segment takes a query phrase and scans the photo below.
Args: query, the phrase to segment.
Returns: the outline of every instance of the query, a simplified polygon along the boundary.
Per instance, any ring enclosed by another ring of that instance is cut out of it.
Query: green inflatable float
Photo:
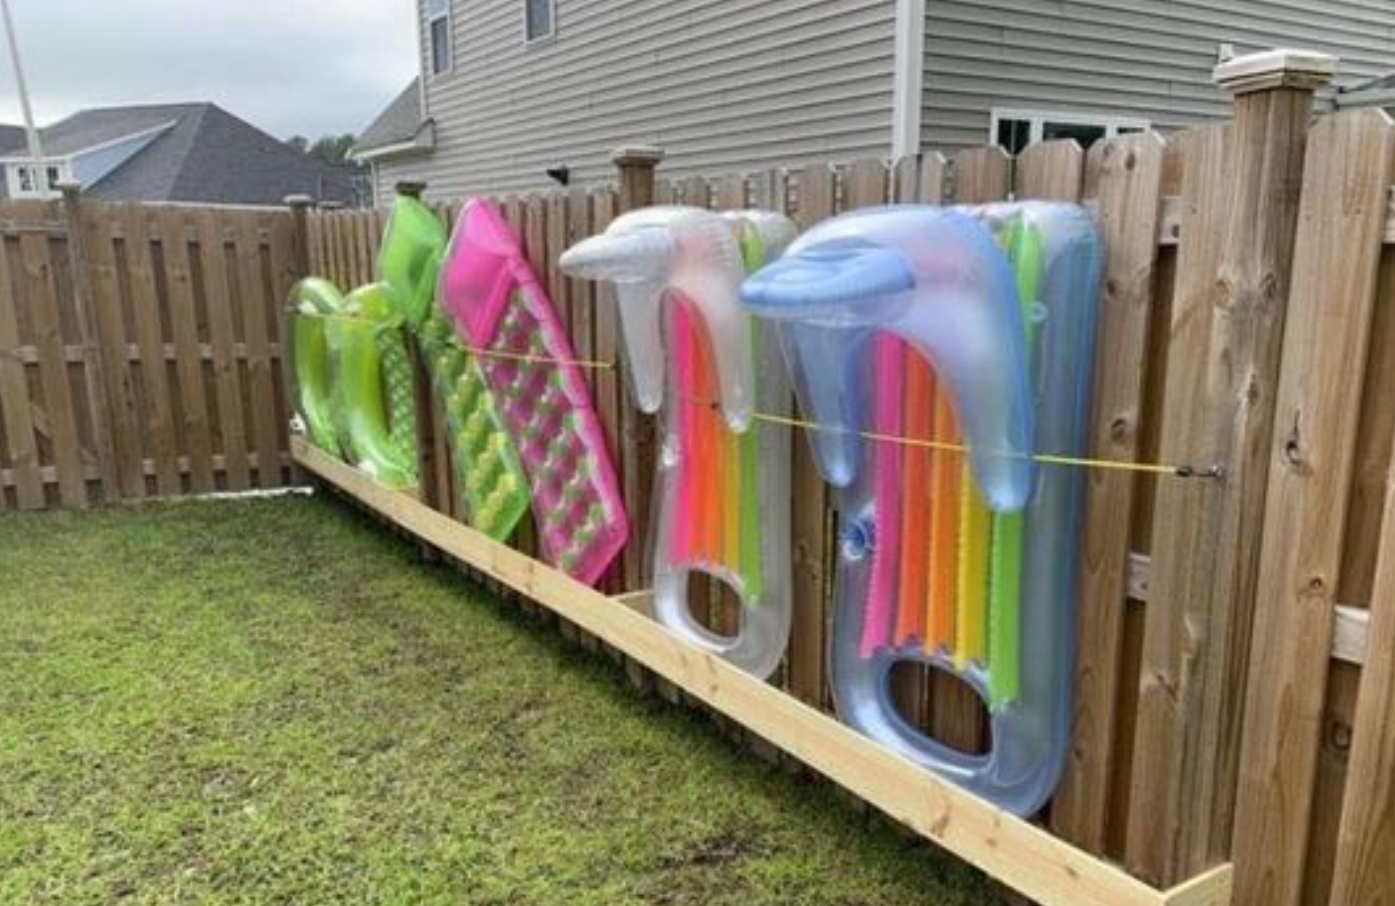
[[[310,277],[293,287],[290,301],[295,407],[308,439],[316,446],[351,463],[387,486],[405,490],[417,485],[416,410],[408,342],[416,342],[429,369],[446,422],[453,483],[460,507],[473,527],[499,540],[507,539],[530,506],[529,490],[516,449],[504,426],[478,364],[457,335],[452,322],[437,303],[436,284],[447,243],[447,232],[435,213],[412,196],[397,197],[376,262],[380,282],[363,286],[346,296],[329,281]]]

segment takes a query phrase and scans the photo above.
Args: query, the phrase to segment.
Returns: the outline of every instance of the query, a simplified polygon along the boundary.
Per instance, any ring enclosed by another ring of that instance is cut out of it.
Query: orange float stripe
[[[698,472],[701,518],[698,528],[701,555],[704,562],[711,564],[720,562],[722,550],[721,541],[722,518],[719,480],[722,470],[722,447],[719,422],[721,415],[715,407],[705,406],[700,410],[699,427],[701,456]],[[699,331],[699,340],[696,344],[698,382],[704,400],[719,400],[719,392],[710,340],[704,325]]]
[[[903,472],[901,546],[899,561],[899,591],[893,639],[898,646],[926,638],[926,609],[924,605],[929,583],[929,568],[926,555],[929,549],[930,515],[928,506],[929,448],[907,447],[903,452]],[[929,440],[932,436],[934,417],[934,377],[927,361],[909,349],[905,358],[903,432],[908,438]]]
[[[961,456],[935,450],[930,457],[929,543],[928,636],[925,648],[932,653],[940,648],[951,649],[954,643],[958,572],[958,536],[961,500]],[[957,443],[960,438],[958,423],[949,395],[943,387],[937,387],[935,394],[933,428],[934,439]]]

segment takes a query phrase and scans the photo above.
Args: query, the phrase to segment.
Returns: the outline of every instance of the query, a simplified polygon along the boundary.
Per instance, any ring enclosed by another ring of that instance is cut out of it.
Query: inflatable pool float
[[[389,487],[405,490],[416,485],[416,415],[411,368],[402,321],[395,314],[391,290],[384,284],[369,284],[346,296],[327,281],[313,278],[299,282],[290,292],[293,372],[296,379],[296,410],[314,445],[344,458]]]
[[[629,521],[605,440],[586,382],[561,323],[512,230],[491,203],[477,199],[466,204],[456,224],[441,273],[438,296],[460,335],[475,349],[483,379],[497,401],[496,409],[514,442],[528,480],[543,560],[583,582],[594,585],[629,539]]]
[[[818,465],[836,492],[840,537],[835,595],[833,689],[839,717],[862,732],[1020,816],[1039,810],[1058,782],[1069,744],[1074,627],[1082,479],[1078,470],[1034,463],[1035,452],[1080,456],[1085,452],[1102,253],[1101,239],[1083,208],[1031,202],[959,209],[908,206],[861,210],[821,224],[799,239],[786,256],[746,280],[742,295],[751,312],[774,323],[785,342],[797,392],[819,427],[809,433]],[[983,756],[959,751],[924,735],[903,716],[892,697],[890,670],[903,660],[926,664],[960,678],[979,693],[990,710],[992,746]]]
[[[529,508],[530,494],[519,456],[480,366],[439,301],[438,284],[447,244],[447,231],[433,211],[414,197],[400,195],[395,201],[383,238],[378,264],[382,280],[393,287],[402,313],[416,338],[444,416],[454,492],[470,526],[497,540],[507,540]]]
[[[663,413],[663,437],[658,466],[657,530],[650,553],[654,579],[653,611],[657,620],[693,643],[764,679],[778,667],[787,646],[792,613],[790,570],[789,430],[783,425],[752,422],[753,410],[786,415],[791,399],[781,352],[773,332],[761,330],[740,307],[739,291],[746,272],[778,257],[796,233],[793,223],[779,214],[737,211],[723,216],[694,208],[658,207],[631,212],[615,220],[605,233],[570,248],[560,259],[565,273],[616,283],[626,356],[640,409]],[[694,617],[689,596],[689,574],[703,571],[727,584],[740,600],[740,626],[734,637],[715,633]]]
[[[529,494],[519,458],[479,366],[436,298],[436,288],[448,237],[438,217],[417,199],[403,195],[395,200],[376,263],[380,280],[345,296],[330,282],[312,277],[293,287],[290,304],[296,411],[314,445],[345,458],[386,485],[404,490],[417,484],[415,391],[408,342],[419,344],[446,422],[453,490],[470,525],[500,541],[511,535],[529,505]]]

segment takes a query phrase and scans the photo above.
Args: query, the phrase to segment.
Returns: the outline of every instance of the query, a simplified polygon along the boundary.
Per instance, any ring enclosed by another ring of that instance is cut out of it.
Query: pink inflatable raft
[[[612,463],[587,385],[557,314],[509,225],[489,202],[474,199],[465,206],[455,228],[440,279],[440,299],[469,346],[473,348],[519,451],[531,488],[543,559],[583,582],[594,585],[629,539],[629,522]]]

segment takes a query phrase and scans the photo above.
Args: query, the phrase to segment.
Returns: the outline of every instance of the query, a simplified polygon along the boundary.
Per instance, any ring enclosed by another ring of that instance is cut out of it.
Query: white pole
[[[34,160],[36,177],[44,183],[46,191],[47,178],[41,164],[43,153],[39,135],[34,123],[33,115],[20,57],[20,52],[9,0],[0,0],[0,10],[3,14],[4,23],[16,82],[27,139],[29,155]]]
[[[927,26],[925,0],[896,0],[894,69],[892,108],[892,163],[902,158],[918,154],[921,149],[921,139],[925,34]]]

